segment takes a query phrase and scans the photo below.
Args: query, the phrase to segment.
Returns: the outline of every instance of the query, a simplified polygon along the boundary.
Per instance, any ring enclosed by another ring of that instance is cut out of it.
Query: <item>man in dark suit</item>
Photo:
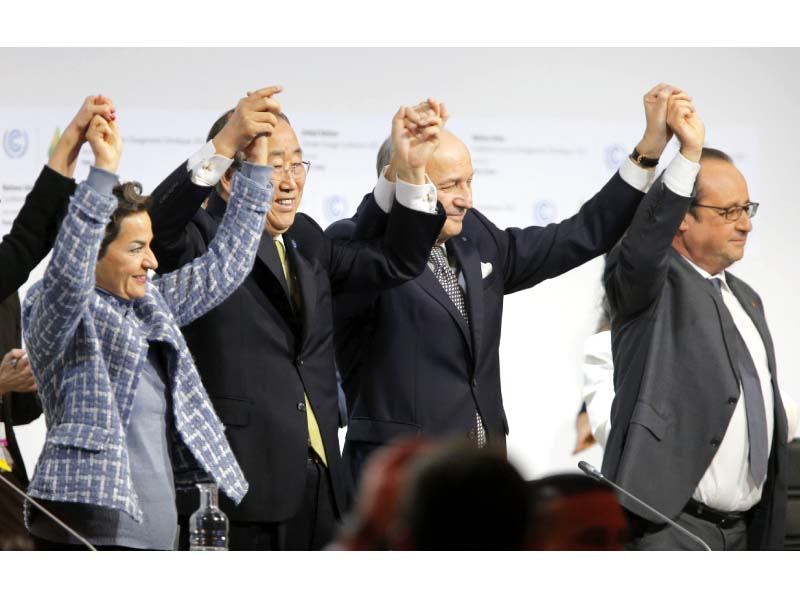
[[[667,98],[680,91],[662,84],[645,94],[647,129],[635,157],[650,164],[649,171],[629,160],[576,215],[557,224],[500,230],[484,214],[472,209],[472,166],[469,150],[457,137],[443,131],[441,144],[426,170],[448,215],[431,253],[429,267],[415,280],[384,292],[338,297],[335,305],[337,359],[348,401],[350,416],[344,452],[352,491],[355,487],[363,464],[373,450],[404,436],[466,436],[480,446],[490,443],[504,447],[508,426],[502,402],[499,354],[504,295],[528,288],[565,272],[609,250],[626,229],[652,176],[652,168],[669,140],[665,120]],[[393,166],[389,165],[372,195],[367,196],[357,212],[355,237],[370,237],[380,231],[390,207]]]
[[[0,447],[0,459],[12,467],[11,472],[3,475],[21,488],[27,487],[28,477],[12,426],[28,423],[39,417],[42,411],[36,391],[36,386],[25,352],[21,347],[20,304],[17,290],[28,278],[30,273],[51,250],[70,198],[76,187],[73,175],[80,149],[85,141],[85,132],[93,115],[99,114],[110,120],[114,119],[115,108],[109,99],[100,95],[87,97],[76,115],[63,132],[13,223],[10,231],[0,243]],[[23,523],[21,498],[6,486],[0,485],[0,549],[4,543],[26,543],[28,535]]]
[[[438,139],[438,126],[432,120],[419,120],[401,110],[393,122],[398,142],[406,150],[400,169],[409,185],[408,207],[400,206],[378,244],[331,242],[312,219],[298,211],[309,168],[292,127],[271,95],[275,92],[266,89],[243,99],[214,137],[210,152],[231,159],[240,143],[231,141],[245,136],[251,115],[267,111],[273,115],[269,155],[275,194],[253,270],[244,283],[227,301],[183,330],[215,408],[226,427],[227,436],[251,488],[239,507],[223,500],[221,506],[231,520],[230,543],[232,549],[319,549],[330,541],[344,507],[338,432],[340,424],[334,363],[332,297],[343,290],[364,291],[396,285],[417,276],[425,266],[426,256],[445,218],[436,208],[435,192],[424,185],[424,166]],[[169,271],[203,253],[213,237],[226,206],[228,172],[215,190],[191,180],[185,167],[175,172],[153,193],[156,201],[152,214],[156,252],[163,269]],[[178,508],[184,517],[197,508],[196,499],[183,495]],[[219,158],[206,156],[195,169],[208,171]],[[409,127],[430,126],[419,136],[409,134]],[[197,210],[211,191],[206,210]],[[170,202],[159,201],[168,191]]]
[[[681,151],[641,203],[626,238],[608,257],[604,278],[611,309],[616,394],[603,464],[604,474],[704,540],[713,549],[782,549],[787,487],[787,443],[797,418],[795,408],[782,400],[778,385],[774,351],[761,300],[754,290],[726,270],[742,257],[758,204],[750,203],[746,181],[725,153],[703,148],[704,127],[688,99],[675,99],[669,106],[668,123],[681,142]],[[632,549],[698,549],[698,544],[623,497],[633,527]]]

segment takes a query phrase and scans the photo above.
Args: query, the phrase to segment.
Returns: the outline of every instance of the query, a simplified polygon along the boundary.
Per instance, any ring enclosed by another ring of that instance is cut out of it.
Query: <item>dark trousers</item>
[[[358,493],[358,489],[363,471],[366,464],[372,456],[373,453],[384,446],[383,444],[364,442],[356,442],[346,441],[343,449],[342,458],[345,474],[345,485],[346,501],[345,511],[349,511],[353,506]]]
[[[4,484],[0,483],[0,550],[24,550],[33,548],[34,543],[24,524],[23,515],[23,500],[21,496]],[[14,472],[4,472],[0,477],[3,477],[24,491],[26,486],[23,480]]]
[[[631,525],[631,540],[626,548],[630,550],[704,550],[699,544],[680,531],[668,524],[655,524],[627,511],[626,515]],[[711,522],[682,511],[675,520],[680,525],[703,540],[714,551],[747,550],[747,526],[745,521],[741,520],[729,527],[721,527]]]
[[[254,522],[230,521],[229,538],[229,550],[321,550],[333,540],[339,521],[339,517],[336,511],[328,469],[319,460],[308,460],[306,470],[306,480],[304,497],[298,513],[288,520],[281,522]],[[181,516],[179,520],[180,527],[179,550],[188,550],[189,546],[188,516]]]

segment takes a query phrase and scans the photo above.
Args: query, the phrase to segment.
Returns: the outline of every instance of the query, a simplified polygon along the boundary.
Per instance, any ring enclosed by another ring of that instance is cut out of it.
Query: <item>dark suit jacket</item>
[[[2,420],[5,426],[8,448],[14,462],[13,470],[18,479],[27,485],[28,478],[22,456],[19,450],[14,432],[13,425],[23,425],[31,422],[41,415],[42,409],[37,393],[20,393],[10,392],[2,396]],[[0,303],[0,358],[12,349],[21,347],[21,331],[20,304],[18,295],[14,293],[4,301]]]
[[[44,166],[13,223],[10,231],[0,243],[0,360],[10,349],[21,347],[20,315],[20,304],[17,290],[28,278],[30,273],[51,250],[70,198],[76,187],[75,180],[63,176],[48,167]],[[38,395],[10,393],[2,396],[2,420],[5,426],[8,447],[14,463],[12,478],[19,484],[27,485],[28,477],[18,446],[13,428],[13,424],[26,424],[38,418],[42,411]],[[22,503],[18,496],[5,486],[0,486],[0,514],[4,515],[1,529],[9,533],[26,534],[21,520]]]
[[[444,220],[444,215],[430,215],[404,209],[390,222],[380,247],[354,243],[332,243],[310,217],[298,213],[293,226],[283,236],[287,256],[302,298],[298,315],[294,313],[273,239],[265,233],[252,271],[242,286],[221,305],[182,330],[213,403],[226,429],[227,436],[251,488],[238,508],[222,499],[222,508],[232,520],[266,522],[285,521],[297,512],[304,494],[308,441],[307,422],[303,393],[308,395],[321,431],[337,505],[343,511],[343,491],[338,440],[339,419],[333,345],[332,294],[345,289],[366,292],[412,279],[425,268],[428,252]],[[156,189],[153,216],[156,254],[166,272],[202,253],[213,237],[226,205],[214,192],[205,211],[197,209],[210,189],[192,184],[184,165]],[[196,510],[195,501],[185,500],[178,505],[183,514]],[[190,216],[183,223],[176,215]]]
[[[708,282],[670,245],[692,198],[675,195],[659,179],[641,204],[626,238],[608,257],[604,279],[612,313],[612,342],[615,370],[616,397],[612,409],[612,426],[604,454],[603,473],[671,518],[677,516],[685,506],[717,451],[739,398],[739,381],[727,350],[735,333],[724,328],[720,315],[722,304]],[[756,506],[749,527],[749,545],[753,548],[782,548],[787,480],[787,422],[777,382],[774,349],[759,296],[741,280],[726,272],[728,284],[760,333],[767,352],[775,403],[774,433],[768,475],[761,502]],[[648,518],[638,507],[623,498],[625,508]]]
[[[13,223],[10,231],[0,243],[0,302],[15,292],[27,280],[30,273],[51,250],[61,221],[65,213],[70,197],[77,187],[73,179],[64,177],[45,165]]]
[[[337,359],[348,401],[350,418],[344,456],[354,480],[368,451],[402,436],[467,436],[474,425],[476,408],[481,413],[489,441],[504,446],[508,427],[501,393],[499,351],[504,295],[522,290],[565,272],[609,250],[626,229],[643,195],[616,175],[576,215],[557,224],[500,230],[476,209],[466,213],[462,233],[447,242],[448,256],[454,256],[465,279],[469,326],[428,267],[415,280],[379,294],[338,296],[335,303]],[[386,218],[370,194],[358,209],[356,236],[370,237],[380,231],[379,222]],[[491,266],[491,273],[482,278],[482,265]]]

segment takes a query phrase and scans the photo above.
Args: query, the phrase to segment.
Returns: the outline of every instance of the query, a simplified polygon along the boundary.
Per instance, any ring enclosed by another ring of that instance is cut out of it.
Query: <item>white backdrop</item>
[[[375,153],[398,106],[430,96],[446,101],[452,116],[449,127],[466,141],[473,152],[475,205],[501,226],[541,224],[571,216],[608,178],[642,134],[641,95],[661,79],[689,90],[706,122],[708,143],[732,154],[748,180],[752,200],[762,204],[744,261],[733,269],[762,293],[778,354],[783,389],[800,398],[796,339],[800,331],[795,313],[799,269],[794,241],[800,211],[794,198],[792,175],[797,166],[800,126],[793,115],[800,88],[796,75],[800,62],[799,50],[471,49],[0,49],[0,136],[0,234],[5,233],[47,155],[53,136],[68,122],[84,95],[101,92],[115,100],[125,145],[120,172],[123,179],[139,179],[148,191],[201,143],[211,122],[249,89],[280,82],[285,88],[281,101],[312,164],[302,208],[323,225],[349,214],[374,183]],[[504,400],[510,424],[509,452],[528,478],[573,467],[574,419],[579,403],[581,345],[596,323],[601,263],[598,259],[562,277],[507,298],[501,350]],[[44,427],[42,421],[17,429],[30,470],[42,441]],[[91,154],[83,152],[77,178],[84,177]],[[580,457],[599,464],[600,452],[592,449]],[[41,277],[40,267],[29,282]]]

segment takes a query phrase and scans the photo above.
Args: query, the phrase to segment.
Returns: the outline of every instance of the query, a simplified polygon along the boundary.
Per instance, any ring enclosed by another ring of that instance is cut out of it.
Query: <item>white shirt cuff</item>
[[[646,169],[635,163],[628,157],[620,167],[619,172],[621,178],[632,187],[642,192],[647,192],[655,179],[655,169]]]
[[[686,197],[691,197],[695,181],[700,169],[700,164],[691,161],[687,159],[679,152],[667,167],[664,174],[664,183],[673,193]]]
[[[187,162],[187,168],[192,173],[191,178],[192,182],[197,185],[210,187],[216,185],[227,170],[233,163],[233,159],[217,154],[212,141],[209,141],[190,157]]]
[[[385,173],[388,168],[387,164],[383,169],[374,189],[373,195],[378,206],[382,209],[384,213],[389,213],[394,199],[396,188],[396,183],[388,181],[385,176]]]
[[[396,186],[396,193],[397,201],[404,206],[410,209],[431,214],[436,214],[437,208],[437,198],[435,186],[428,180],[425,184],[419,185],[412,184],[404,181],[398,176]]]

